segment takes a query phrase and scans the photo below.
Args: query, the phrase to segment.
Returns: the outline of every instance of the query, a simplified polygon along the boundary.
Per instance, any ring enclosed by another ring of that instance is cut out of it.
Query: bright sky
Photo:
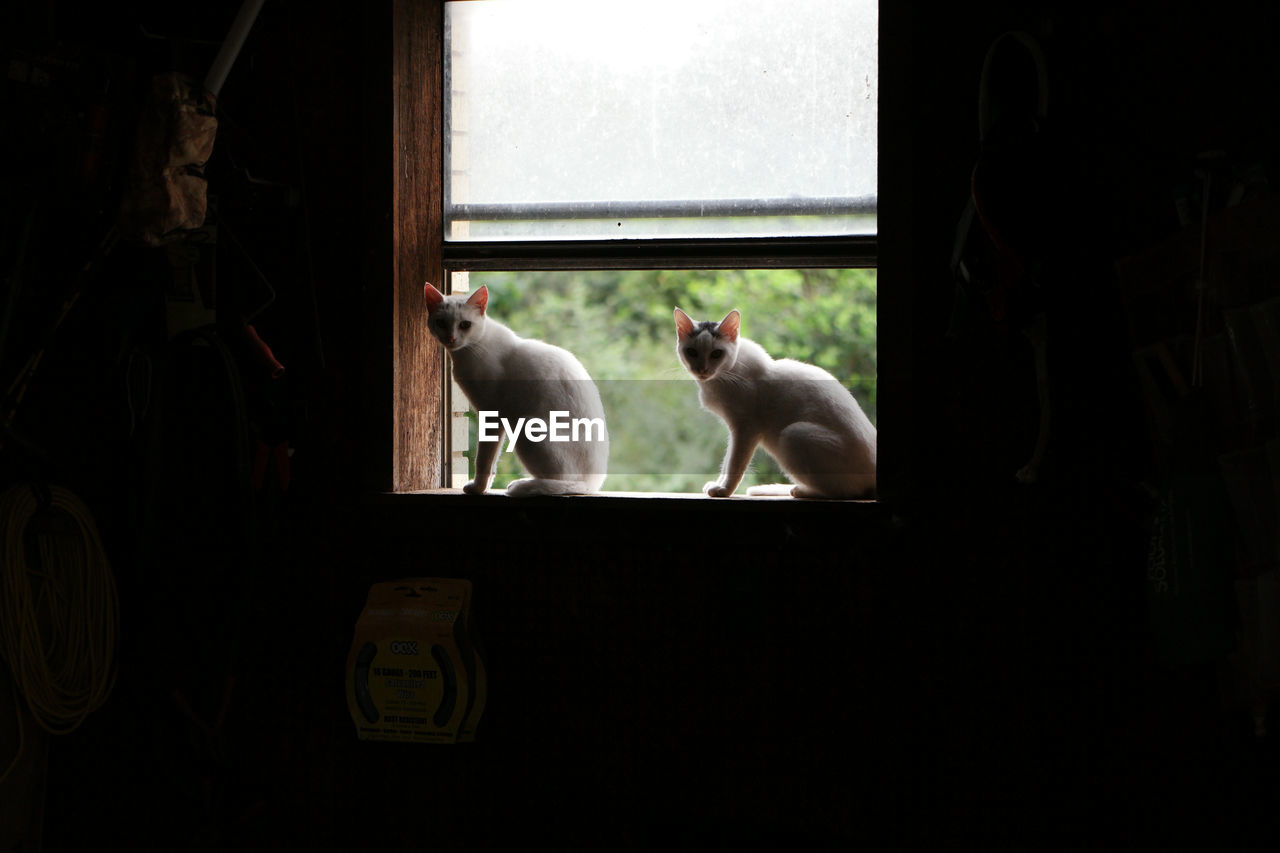
[[[467,162],[466,202],[497,202],[859,196],[876,192],[877,4],[875,0],[650,0],[634,3],[611,0],[486,0],[447,4],[456,62],[454,89],[466,89],[454,102],[467,132],[450,143]]]

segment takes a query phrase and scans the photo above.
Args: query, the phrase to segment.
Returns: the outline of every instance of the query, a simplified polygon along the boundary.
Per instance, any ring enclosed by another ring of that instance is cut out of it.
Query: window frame
[[[399,494],[448,488],[447,366],[442,348],[435,346],[422,320],[422,286],[426,281],[442,286],[453,272],[546,270],[788,268],[879,268],[879,235],[646,239],[446,241],[444,218],[445,178],[444,111],[444,0],[392,0],[391,9],[392,176],[391,181],[392,372],[391,491]]]

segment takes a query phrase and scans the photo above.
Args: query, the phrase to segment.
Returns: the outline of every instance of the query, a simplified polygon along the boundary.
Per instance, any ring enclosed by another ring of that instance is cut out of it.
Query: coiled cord
[[[88,715],[105,703],[115,682],[118,603],[114,577],[89,510],[71,491],[58,487],[49,488],[47,504],[40,501],[30,486],[18,485],[0,494],[0,657],[8,666],[15,684],[15,704],[21,694],[38,723],[51,734],[65,734],[76,730]],[[22,714],[18,711],[18,746],[12,762],[0,776],[2,783],[21,757],[24,744]],[[33,552],[39,557],[32,566],[28,558]],[[38,515],[42,520],[29,529]]]

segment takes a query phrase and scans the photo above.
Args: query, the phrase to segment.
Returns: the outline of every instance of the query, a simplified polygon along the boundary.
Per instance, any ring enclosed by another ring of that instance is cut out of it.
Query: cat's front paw
[[[486,489],[486,485],[482,482],[473,480],[466,483],[463,487],[463,492],[472,495],[476,495],[483,494]]]
[[[712,481],[705,484],[703,488],[704,493],[710,497],[731,497],[732,491],[716,481]]]

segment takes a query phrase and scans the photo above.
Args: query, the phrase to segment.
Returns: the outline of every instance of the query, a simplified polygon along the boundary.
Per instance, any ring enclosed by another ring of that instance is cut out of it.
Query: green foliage
[[[803,270],[706,270],[471,273],[471,289],[486,285],[490,290],[489,313],[522,336],[538,338],[568,349],[580,359],[600,387],[610,432],[610,475],[603,488],[620,491],[699,491],[703,483],[717,476],[728,436],[724,424],[697,404],[697,386],[676,357],[673,308],[679,306],[697,320],[718,320],[735,307],[742,313],[742,332],[777,358],[790,357],[821,366],[847,385],[874,423],[876,416],[876,278],[874,270],[807,269]],[[774,460],[759,450],[742,486],[786,481]],[[523,474],[514,454],[502,453],[494,483],[499,487]]]

